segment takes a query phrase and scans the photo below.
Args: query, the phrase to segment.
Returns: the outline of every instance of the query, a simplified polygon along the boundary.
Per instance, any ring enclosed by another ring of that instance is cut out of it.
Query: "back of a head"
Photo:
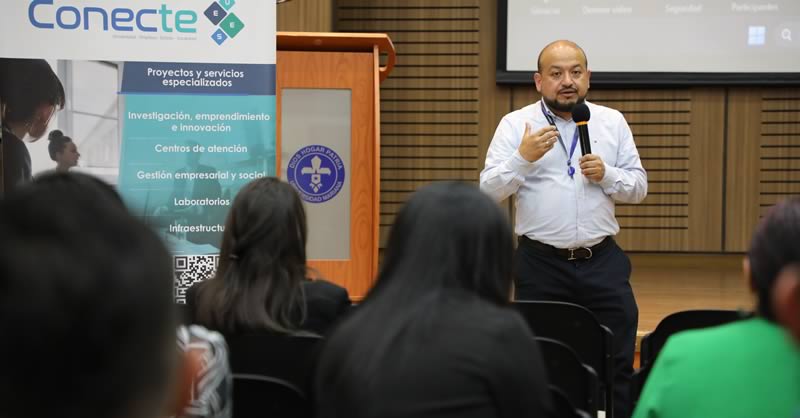
[[[0,358],[5,359],[0,376],[0,416],[4,418],[74,417],[89,418],[124,418],[160,414],[175,361],[175,316],[173,312],[171,266],[169,255],[157,236],[127,212],[113,189],[100,181],[84,174],[48,174],[6,196],[0,203],[0,309]]]
[[[467,183],[451,182],[439,182],[422,188],[413,195],[399,213],[392,228],[385,255],[385,261],[375,289],[376,297],[388,292],[387,299],[396,300],[398,296],[404,295],[411,299],[453,289],[466,290],[494,303],[501,304],[508,302],[511,280],[511,259],[513,251],[513,237],[508,220],[498,205],[476,187]]]
[[[769,320],[775,321],[775,314],[771,299],[771,292],[777,278],[782,269],[794,263],[800,262],[800,246],[795,244],[800,238],[800,198],[795,197],[781,202],[775,205],[760,222],[753,235],[748,255],[752,280],[758,299],[758,313]]]
[[[198,290],[195,317],[198,323],[227,334],[250,330],[269,330],[283,332],[293,331],[302,319],[305,308],[302,291],[302,282],[306,274],[306,256],[305,249],[307,233],[306,218],[301,200],[292,186],[276,178],[260,178],[249,183],[239,191],[230,209],[222,241],[219,265],[215,279],[202,283]]]
[[[429,327],[432,319],[448,314],[442,311],[453,305],[443,302],[465,297],[475,300],[480,299],[496,305],[505,305],[509,300],[513,246],[513,235],[507,218],[498,205],[473,185],[454,182],[440,182],[421,188],[410,199],[397,216],[388,241],[383,265],[376,284],[362,305],[334,331],[321,358],[317,383],[319,389],[328,391],[333,385],[337,394],[327,394],[321,402],[359,404],[350,397],[368,396],[358,387],[379,378],[381,367],[392,358],[391,348],[397,347],[400,339],[428,338],[434,330]]]

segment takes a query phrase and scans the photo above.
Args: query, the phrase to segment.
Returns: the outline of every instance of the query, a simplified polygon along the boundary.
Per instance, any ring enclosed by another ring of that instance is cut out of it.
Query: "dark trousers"
[[[615,391],[614,396],[614,418],[628,418],[631,414],[629,402],[629,387],[632,373],[636,334],[638,323],[638,309],[629,281],[632,267],[629,258],[614,241],[587,260],[569,261],[554,254],[526,244],[523,237],[514,256],[515,300],[541,300],[562,301],[582,305],[594,313],[602,324],[608,327],[614,334]]]

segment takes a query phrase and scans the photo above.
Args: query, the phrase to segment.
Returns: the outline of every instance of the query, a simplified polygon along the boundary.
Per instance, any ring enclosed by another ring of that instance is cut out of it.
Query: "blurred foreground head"
[[[753,235],[745,263],[745,274],[749,276],[752,290],[757,294],[757,312],[764,317],[777,323],[776,307],[773,303],[772,293],[783,270],[800,262],[800,246],[796,245],[800,237],[800,198],[791,198],[778,203],[769,210],[758,225]],[[789,270],[785,273],[791,274]]]
[[[91,418],[141,418],[160,416],[165,410],[177,365],[170,257],[157,236],[127,212],[117,194],[110,186],[95,178],[77,173],[50,173],[8,195],[0,203],[0,333],[0,358],[4,359],[0,376],[0,418],[72,417]]]

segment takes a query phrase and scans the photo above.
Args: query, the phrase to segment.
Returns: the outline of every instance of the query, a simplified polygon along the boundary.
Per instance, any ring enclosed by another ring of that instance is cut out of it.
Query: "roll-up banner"
[[[173,252],[176,282],[176,300],[183,301],[186,287],[214,272],[228,209],[239,189],[252,179],[276,175],[275,110],[275,1],[254,0],[4,0],[0,20],[2,75],[12,82],[32,73],[24,68],[48,66],[64,88],[65,106],[54,113],[43,136],[18,138],[3,129],[3,162],[30,168],[3,180],[7,192],[39,172],[58,168],[88,172],[115,184],[130,210],[155,229]],[[76,146],[71,160],[57,160],[48,150],[48,135],[57,130]],[[2,97],[3,105],[12,106],[13,97]],[[53,85],[42,81],[36,88]]]

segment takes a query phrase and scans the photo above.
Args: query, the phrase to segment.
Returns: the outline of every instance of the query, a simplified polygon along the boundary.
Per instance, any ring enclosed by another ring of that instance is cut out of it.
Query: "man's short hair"
[[[105,183],[85,175],[60,173],[46,175],[9,194],[0,203],[0,357],[0,418],[72,417],[91,418],[126,418],[155,416],[161,413],[175,367],[175,316],[172,295],[171,261],[165,248],[157,236],[127,212],[113,189]]]

